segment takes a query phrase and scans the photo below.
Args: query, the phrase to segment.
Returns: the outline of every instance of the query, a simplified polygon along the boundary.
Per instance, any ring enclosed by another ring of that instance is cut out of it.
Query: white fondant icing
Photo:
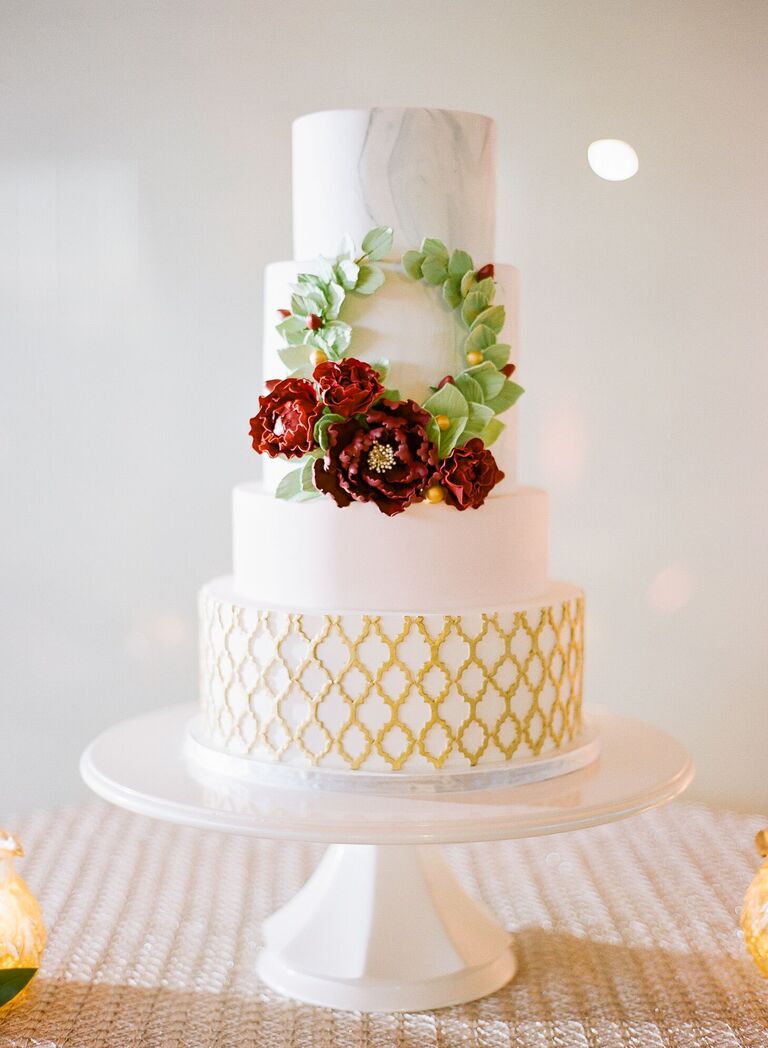
[[[366,110],[339,110],[307,114],[293,123],[293,206],[294,258],[335,255],[341,235],[350,233],[358,245],[367,231],[374,226],[391,225],[395,233],[391,258],[398,258],[406,249],[417,248],[424,237],[438,237],[451,247],[469,251],[478,266],[494,260],[495,210],[495,122],[489,117],[465,112],[422,108],[378,108]]]
[[[226,753],[286,766],[385,772],[448,772],[470,767],[496,767],[554,752],[578,738],[581,730],[583,605],[581,591],[567,583],[550,583],[536,599],[452,615],[385,613],[372,619],[372,613],[338,613],[328,604],[324,612],[269,607],[264,601],[246,601],[226,578],[207,585],[201,595],[201,740]]]
[[[385,265],[386,278],[383,285],[371,296],[348,294],[342,307],[341,318],[352,325],[353,337],[348,355],[369,361],[384,359],[391,361],[387,387],[399,389],[402,395],[421,403],[430,395],[430,389],[447,373],[456,373],[466,366],[462,348],[467,331],[456,311],[450,309],[443,300],[439,289],[406,276],[398,262]],[[290,285],[295,282],[299,273],[315,271],[316,262],[276,262],[267,266],[265,272],[263,360],[262,380],[287,377],[286,368],[277,354],[284,341],[276,331],[279,309],[289,307]],[[499,264],[496,268],[497,302],[505,306],[506,323],[497,341],[511,345],[511,362],[517,362],[517,330],[518,272],[513,266]],[[506,429],[491,449],[506,477],[499,490],[510,490],[515,484],[516,407],[499,416]],[[282,476],[297,464],[262,456],[262,480],[274,491]]]
[[[518,488],[509,493],[491,495],[480,509],[459,511],[445,505],[417,504],[395,517],[387,517],[371,504],[354,504],[341,511],[329,497],[300,503],[281,501],[255,483],[236,485],[233,494],[234,586],[243,597],[269,604],[303,608],[372,611],[450,612],[464,608],[501,606],[542,593],[547,579],[548,501],[545,492],[531,488]]]

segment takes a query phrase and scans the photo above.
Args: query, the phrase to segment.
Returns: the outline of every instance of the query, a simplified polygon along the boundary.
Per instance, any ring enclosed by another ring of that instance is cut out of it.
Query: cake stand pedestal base
[[[214,774],[190,761],[187,743],[196,708],[185,705],[156,710],[110,728],[90,744],[80,762],[85,783],[106,800],[140,814],[211,830],[279,839],[321,842],[331,846],[314,874],[294,898],[264,922],[265,945],[258,962],[259,975],[275,990],[310,1003],[357,1011],[417,1011],[470,1001],[497,990],[516,974],[510,936],[460,886],[440,852],[439,844],[524,838],[599,825],[653,808],[679,795],[692,779],[693,767],[684,748],[664,732],[635,718],[594,707],[585,716],[600,739],[600,756],[585,767],[544,781],[449,792],[397,795],[244,782]]]
[[[438,847],[397,845],[332,845],[303,889],[264,923],[265,947],[259,956],[258,971],[264,982],[279,992],[313,1004],[363,1011],[411,1011],[433,1009],[472,1000],[497,990],[513,977],[517,967],[510,936],[459,884]]]

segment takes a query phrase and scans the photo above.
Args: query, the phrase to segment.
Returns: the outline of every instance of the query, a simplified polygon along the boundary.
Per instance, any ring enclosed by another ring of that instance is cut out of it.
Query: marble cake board
[[[693,777],[693,765],[685,749],[667,734],[638,719],[595,707],[587,713],[601,740],[600,756],[586,768],[547,781],[457,792],[398,796],[259,784],[244,791],[242,784],[200,780],[191,774],[185,743],[187,726],[196,711],[191,704],[157,710],[113,726],[91,743],[81,758],[81,773],[88,786],[107,801],[140,814],[206,829],[263,837],[320,842],[331,844],[309,881],[289,902],[266,920],[258,970],[263,981],[278,992],[313,1004],[358,1011],[420,1011],[466,1002],[496,991],[515,975],[517,964],[509,932],[464,891],[436,844],[518,838],[557,833],[614,821],[665,803],[682,793]]]

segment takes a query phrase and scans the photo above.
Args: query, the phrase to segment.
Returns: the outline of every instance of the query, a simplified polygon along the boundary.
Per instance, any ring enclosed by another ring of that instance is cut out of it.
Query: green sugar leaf
[[[362,244],[362,249],[369,260],[374,261],[382,259],[388,254],[391,249],[393,241],[393,231],[391,227],[378,227],[368,232],[364,238]]]
[[[446,265],[444,261],[434,256],[427,256],[421,266],[422,275],[427,282],[435,286],[442,284],[448,278],[448,273]]]
[[[492,303],[495,297],[497,286],[493,278],[488,277],[475,284],[472,290],[476,293],[484,295],[489,305]]]
[[[358,279],[359,271],[359,265],[350,259],[341,259],[334,268],[334,274],[337,281],[346,291],[354,290]]]
[[[456,376],[455,383],[465,398],[470,404],[475,403],[484,403],[484,396],[482,387],[478,381],[465,371]]]
[[[469,408],[467,400],[457,386],[452,383],[446,383],[443,387],[431,395],[422,406],[434,416],[445,415],[450,419],[465,418],[468,414]]]
[[[440,458],[445,458],[457,445],[464,431],[467,422],[466,418],[461,417],[452,420],[448,427],[445,431],[440,431],[438,426],[440,435],[438,443],[438,454]]]
[[[497,343],[486,348],[483,352],[484,360],[492,362],[499,370],[507,364],[509,360],[511,349],[509,345]]]
[[[444,243],[438,239],[434,238],[425,238],[422,242],[421,247],[421,251],[426,255],[434,258],[442,262],[447,269],[449,258],[449,253]]]
[[[360,266],[358,281],[354,290],[359,294],[366,295],[373,294],[384,282],[384,272],[379,266],[370,264],[364,264]]]
[[[505,429],[504,423],[493,417],[488,423],[484,430],[480,434],[480,438],[486,447],[490,447],[498,438]]]
[[[506,380],[504,375],[500,373],[493,363],[489,361],[484,362],[466,370],[463,374],[468,374],[482,386],[484,402],[490,406],[492,400],[500,394]]]
[[[491,306],[477,315],[471,323],[471,328],[482,324],[489,327],[498,335],[501,331],[504,325],[505,319],[505,311],[504,306],[500,305]]]
[[[314,273],[300,273],[297,277],[297,287],[301,289],[308,290],[314,288],[318,288],[322,286],[323,281],[319,275]],[[329,270],[329,279],[333,279],[332,274]]]
[[[404,253],[401,260],[403,268],[407,275],[416,280],[422,279],[422,273],[421,266],[426,257],[424,253],[412,250]]]
[[[342,416],[331,412],[327,412],[321,416],[316,423],[313,432],[314,438],[324,452],[327,450],[329,441],[328,434],[328,428],[335,422],[340,422],[344,420]]]
[[[316,460],[322,453],[319,448],[304,460],[301,470],[301,497],[315,497],[321,494],[314,485],[314,465]]]
[[[324,297],[327,303],[324,315],[331,320],[337,319],[346,294],[345,289],[339,284],[334,281],[324,286]]]
[[[500,414],[516,403],[519,398],[524,392],[523,388],[516,383],[505,379],[503,385],[498,393],[486,400],[488,407],[492,408],[494,414]]]
[[[311,313],[316,311],[314,305],[307,300],[305,296],[297,292],[291,294],[290,305],[291,311],[296,318],[301,317],[305,318]]]
[[[314,367],[309,363],[290,372],[288,378],[303,378],[308,379],[312,378]]]
[[[24,989],[37,972],[38,968],[14,968],[0,970],[0,1007],[6,1005]]]
[[[462,435],[462,443],[466,443],[466,441],[472,437],[480,435],[494,416],[494,412],[492,408],[481,403],[471,403],[469,406],[469,413],[465,429]]]
[[[303,367],[309,362],[310,346],[305,343],[300,345],[289,345],[278,349],[278,355],[285,366],[291,371],[297,368]]]
[[[459,281],[454,277],[449,276],[443,284],[442,291],[443,299],[451,309],[455,309],[460,305],[462,300],[459,288]]]
[[[275,494],[277,498],[284,500],[291,500],[297,497],[302,490],[302,478],[303,466],[292,470],[283,476],[278,485]]]
[[[426,427],[426,432],[429,439],[435,446],[439,448],[439,446],[441,431],[434,418],[432,417]]]
[[[293,316],[289,316],[276,325],[276,331],[291,345],[296,345],[301,344],[304,340],[307,332],[306,321],[299,317]]]
[[[331,359],[338,360],[343,357],[350,344],[352,332],[351,326],[342,321],[332,321],[315,331],[308,334],[305,341],[310,346],[323,350]]]
[[[461,282],[460,289],[463,297],[466,297],[472,289],[477,283],[477,279],[474,271],[471,270],[463,275]]]
[[[488,311],[489,303],[485,294],[474,289],[468,293],[464,300],[461,312],[462,318],[467,327],[472,327],[478,318]]]
[[[458,278],[459,283],[464,275],[473,268],[473,263],[471,258],[467,252],[459,250],[454,250],[451,255],[448,268],[450,276]]]
[[[464,349],[466,353],[473,351],[478,351],[483,352],[496,343],[496,333],[489,327],[483,324],[479,324],[472,328],[465,341]]]
[[[385,389],[380,399],[385,399],[389,401],[397,402],[402,400],[401,392],[397,389]]]

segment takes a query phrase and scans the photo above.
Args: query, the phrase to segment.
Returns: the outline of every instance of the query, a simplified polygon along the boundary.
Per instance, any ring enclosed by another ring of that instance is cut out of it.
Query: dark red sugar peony
[[[324,401],[331,411],[347,418],[354,414],[365,412],[384,391],[377,372],[368,364],[354,358],[347,358],[337,362],[328,361],[318,364],[312,375],[319,386]]]
[[[289,378],[281,381],[267,383],[268,393],[259,398],[259,410],[256,416],[250,420],[250,434],[254,450],[275,457],[281,454],[289,458],[301,456],[312,450],[315,445],[313,434],[314,426],[322,411],[322,406],[314,386],[309,380]]]
[[[431,416],[412,401],[381,400],[366,413],[365,420],[351,418],[328,426],[328,449],[323,459],[317,461],[314,468],[314,480],[317,488],[333,497],[338,506],[346,507],[353,501],[374,502],[380,511],[391,516],[399,513],[415,502],[420,501],[437,465],[436,452],[425,431]]]
[[[498,467],[492,452],[486,448],[481,440],[476,437],[468,441],[465,445],[455,448],[441,464],[436,480],[444,487],[446,503],[460,510],[480,507],[492,489],[504,478],[504,474]]]

